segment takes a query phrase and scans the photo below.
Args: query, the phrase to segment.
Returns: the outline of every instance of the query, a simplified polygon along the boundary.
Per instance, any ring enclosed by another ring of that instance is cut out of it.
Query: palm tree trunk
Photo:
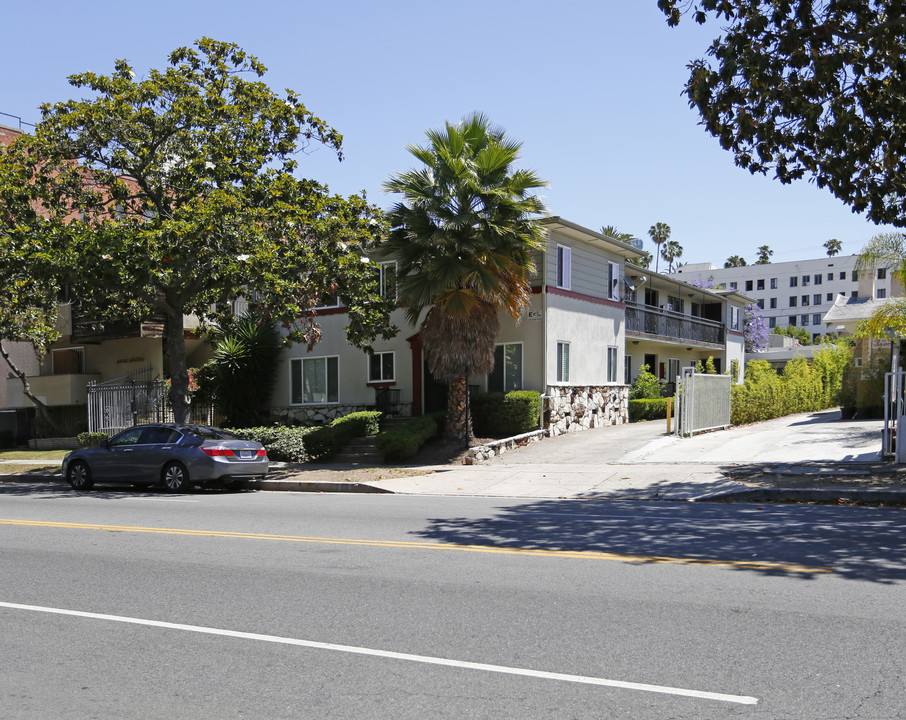
[[[463,448],[467,448],[472,434],[471,420],[468,410],[468,379],[464,376],[458,376],[451,379],[448,386],[448,403],[445,427],[445,439]]]

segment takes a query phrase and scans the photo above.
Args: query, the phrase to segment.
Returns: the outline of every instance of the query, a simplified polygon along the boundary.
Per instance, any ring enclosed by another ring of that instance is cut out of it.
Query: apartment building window
[[[760,299],[757,299],[755,304],[760,310],[764,310],[764,299],[762,298],[758,298]]]
[[[820,293],[813,295],[813,305],[818,305],[822,304],[821,295]]]
[[[557,342],[557,382],[569,382],[569,356],[570,344],[567,342]]]
[[[810,302],[810,299],[808,295],[804,295],[802,296],[801,297],[801,306],[806,307],[804,306],[809,306]]]
[[[770,281],[770,289],[777,289],[778,287],[778,279],[776,278],[771,278]]]
[[[368,382],[386,382],[395,380],[395,352],[375,352],[369,357],[368,372]]]
[[[756,289],[761,291],[765,290],[765,280],[763,279],[758,279],[756,285]]]
[[[291,359],[290,367],[291,377],[291,404],[329,404],[338,402],[339,371],[338,373],[339,360],[337,356],[311,358],[297,358]]]
[[[820,273],[818,273],[814,275],[814,285],[818,285],[822,284],[823,280],[823,275]]]
[[[796,276],[791,276],[789,282],[789,286],[792,287],[798,287],[798,277]]]
[[[842,280],[846,280],[846,273],[845,271],[841,271],[839,274],[839,279]]]
[[[769,329],[772,329],[776,327],[776,318],[772,316],[768,318],[768,325]]]
[[[788,316],[788,325],[791,326],[796,326],[797,324],[797,316],[793,315],[792,316]]]
[[[773,297],[769,299],[769,306],[772,310],[777,308],[777,298]]]
[[[807,314],[803,314],[802,316],[801,314],[801,325],[806,327],[809,323],[809,317]]]
[[[609,298],[616,301],[620,301],[620,268],[619,263],[609,262],[608,278],[609,286]]]
[[[81,374],[85,372],[84,355],[84,348],[80,347],[57,349],[51,351],[52,371],[52,375]]]
[[[886,279],[886,276],[887,268],[878,268],[877,271],[877,279],[880,280]]]
[[[826,296],[826,302],[833,302],[833,293],[827,293]]]
[[[829,282],[832,281],[834,276],[832,272],[828,272],[830,273],[827,273],[827,279]]]
[[[852,291],[851,293],[851,297],[854,298],[858,298],[859,296],[859,292],[857,291]]]
[[[570,289],[571,285],[571,248],[565,246],[557,245],[557,287],[565,289]]]
[[[789,299],[789,307],[795,307],[797,306],[798,298],[795,296],[790,296]]]
[[[378,264],[379,278],[379,290],[381,297],[396,300],[397,296],[396,286],[397,270],[397,265],[396,261],[390,261],[386,262],[382,262]]]
[[[851,277],[852,281],[857,282],[858,280],[858,271],[854,270],[851,273]]]
[[[754,286],[753,284],[754,280],[749,280],[745,281],[745,290],[748,291],[752,291]]]
[[[802,285],[805,286],[809,285],[811,278],[811,276],[807,275],[803,275],[802,278]]]
[[[878,288],[876,291],[876,298],[881,299],[882,299],[886,298],[886,289],[882,288]]]
[[[821,314],[813,314],[812,317],[812,324],[815,325],[820,325],[821,323],[822,318]]]
[[[618,348],[614,346],[608,346],[607,351],[607,383],[617,383],[618,363]]]
[[[679,359],[673,358],[668,358],[668,367],[667,382],[675,382],[677,377],[680,375],[681,364]]]
[[[340,301],[339,295],[335,293],[333,294],[326,294],[321,297],[316,308],[330,308],[339,307]]]
[[[658,306],[659,295],[658,291],[651,288],[645,288],[645,306],[656,307]]]
[[[523,348],[522,343],[504,343],[495,346],[495,358],[494,367],[488,378],[488,387],[489,391],[507,392],[522,389],[523,361]]]
[[[676,297],[668,296],[667,299],[667,305],[666,309],[678,313],[684,313],[684,300]]]
[[[738,307],[731,307],[731,321],[730,325],[731,329],[736,330],[740,330],[740,313]]]
[[[729,285],[730,289],[735,290],[739,289],[738,288],[738,283],[734,281],[733,281],[729,283]]]

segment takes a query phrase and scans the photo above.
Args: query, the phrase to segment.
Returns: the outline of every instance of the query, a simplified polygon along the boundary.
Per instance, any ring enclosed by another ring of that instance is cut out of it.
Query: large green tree
[[[649,228],[648,234],[656,246],[655,253],[656,273],[658,270],[661,246],[669,239],[671,232],[671,228],[666,223],[658,222]]]
[[[828,257],[832,257],[837,254],[841,251],[842,247],[841,241],[837,239],[831,239],[823,244],[827,252]]]
[[[770,258],[773,254],[773,250],[771,250],[769,246],[763,245],[758,247],[757,251],[758,253],[758,257],[755,264],[770,264]]]
[[[398,262],[398,297],[411,324],[419,326],[432,376],[448,384],[447,439],[466,447],[471,435],[467,389],[468,376],[492,372],[495,342],[500,330],[498,314],[502,310],[518,320],[530,301],[529,277],[534,268],[533,255],[543,245],[543,232],[536,220],[545,208],[534,191],[547,185],[533,172],[515,168],[521,146],[481,114],[472,114],[459,123],[446,123],[443,129],[427,131],[428,145],[407,148],[422,167],[391,176],[384,188],[402,197],[388,215],[392,229],[384,251]]]
[[[683,247],[675,240],[668,240],[661,249],[661,257],[663,257],[668,264],[668,272],[673,272],[674,266],[674,261],[678,260],[683,255]]]
[[[315,181],[297,179],[297,154],[314,142],[340,153],[341,135],[307,110],[295,93],[277,94],[259,79],[267,68],[237,45],[206,39],[171,52],[168,67],[139,79],[125,60],[117,60],[112,75],[87,73],[70,76],[71,85],[91,91],[93,97],[45,106],[35,137],[45,163],[62,169],[76,163],[82,174],[81,192],[69,198],[82,219],[67,225],[71,250],[80,260],[72,278],[82,310],[98,324],[159,313],[166,317],[165,347],[171,381],[170,397],[178,423],[187,420],[189,407],[183,316],[195,314],[203,325],[225,319],[232,301],[244,295],[253,314],[283,324],[290,339],[314,344],[320,337],[312,310],[326,293],[337,293],[349,308],[349,340],[364,346],[378,333],[389,334],[388,307],[381,299],[365,252],[379,241],[385,228],[381,212],[360,197],[337,197]]]
[[[873,222],[906,226],[906,54],[906,8],[897,0],[657,0],[670,25],[677,25],[686,11],[699,23],[716,18],[722,29],[707,51],[709,58],[692,61],[685,91],[691,106],[699,110],[705,128],[735,155],[736,164],[755,173],[771,173],[784,184],[807,176],[858,212],[865,212]]]

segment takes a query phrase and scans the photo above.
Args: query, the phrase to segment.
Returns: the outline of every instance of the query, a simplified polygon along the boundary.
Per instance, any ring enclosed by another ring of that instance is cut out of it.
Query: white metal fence
[[[710,430],[728,428],[731,423],[730,407],[732,380],[729,375],[702,374],[695,373],[692,368],[683,369],[683,374],[677,378],[676,434],[682,437],[689,437],[695,433]]]
[[[901,428],[906,433],[906,372],[902,371],[886,373],[885,378],[884,413],[884,427],[882,433],[882,456],[887,457],[895,457],[898,463],[906,461],[906,446],[898,451],[898,444],[897,439]]]

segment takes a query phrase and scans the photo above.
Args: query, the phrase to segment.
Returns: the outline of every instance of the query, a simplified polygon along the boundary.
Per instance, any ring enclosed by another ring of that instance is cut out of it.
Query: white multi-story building
[[[687,282],[721,285],[753,297],[761,308],[769,329],[793,325],[806,328],[813,338],[836,330],[825,325],[825,316],[840,298],[884,299],[893,293],[888,268],[880,268],[870,271],[873,276],[860,278],[856,270],[857,255],[848,255],[805,260],[751,265],[728,268],[719,268],[710,263],[690,264],[682,266],[675,274]]]

